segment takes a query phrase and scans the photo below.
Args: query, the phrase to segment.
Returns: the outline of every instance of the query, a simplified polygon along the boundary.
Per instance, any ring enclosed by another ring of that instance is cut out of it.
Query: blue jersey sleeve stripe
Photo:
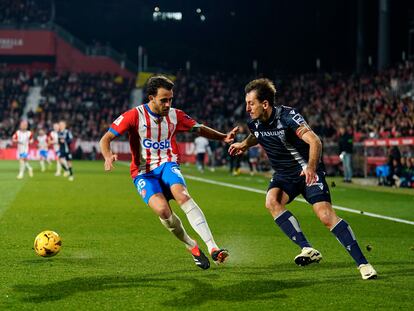
[[[121,135],[115,130],[111,128],[109,128],[108,131],[112,133],[116,136],[117,136]]]

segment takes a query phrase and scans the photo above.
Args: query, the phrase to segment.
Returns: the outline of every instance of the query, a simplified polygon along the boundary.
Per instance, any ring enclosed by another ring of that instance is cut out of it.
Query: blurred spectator
[[[11,72],[3,69],[0,70],[0,139],[7,139],[11,137],[15,130],[17,130],[18,124],[23,112],[25,106],[29,88],[30,80],[30,76],[25,72],[12,70]]]
[[[353,143],[353,135],[352,128],[348,126],[347,128],[341,126],[339,130],[340,135],[338,140],[339,144],[339,150],[341,161],[342,159],[344,174],[344,182],[352,182],[352,173],[353,175],[352,166]]]
[[[0,0],[0,24],[21,24],[36,23],[40,23],[44,24],[50,21],[51,15],[51,1],[19,0]]]
[[[389,178],[391,186],[396,187],[400,187],[401,182],[401,178],[403,174],[403,168],[401,164],[397,159],[393,159],[390,169],[390,173]]]

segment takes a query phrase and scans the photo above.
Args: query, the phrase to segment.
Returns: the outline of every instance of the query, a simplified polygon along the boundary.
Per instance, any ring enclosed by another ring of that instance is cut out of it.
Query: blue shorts
[[[40,157],[42,157],[47,159],[48,155],[48,150],[40,150],[39,153]]]
[[[18,155],[18,159],[28,159],[28,153],[26,152],[22,153],[19,153]]]
[[[159,193],[163,193],[168,201],[174,198],[170,190],[171,186],[175,184],[181,184],[186,186],[184,178],[182,175],[178,164],[174,162],[167,162],[148,173],[142,174],[135,177],[133,181],[136,188],[138,192],[147,205],[152,195]]]
[[[331,202],[330,191],[325,179],[325,172],[317,170],[317,181],[310,186],[307,186],[305,180],[305,176],[298,176],[298,178],[293,180],[285,178],[282,176],[275,174],[271,180],[270,185],[269,183],[268,191],[273,188],[279,188],[285,192],[289,197],[288,203],[292,202],[300,193],[308,203],[313,204],[320,202]]]

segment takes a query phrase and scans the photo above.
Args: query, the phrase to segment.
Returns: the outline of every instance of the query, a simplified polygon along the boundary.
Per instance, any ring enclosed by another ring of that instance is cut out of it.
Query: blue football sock
[[[339,242],[343,245],[355,261],[358,266],[361,264],[367,264],[368,262],[361,250],[357,242],[354,234],[351,228],[346,221],[342,219],[335,226],[331,231],[337,238]]]
[[[302,248],[307,247],[311,247],[304,234],[303,234],[299,224],[297,220],[290,211],[287,210],[284,212],[275,219],[275,222],[288,237],[295,243]]]

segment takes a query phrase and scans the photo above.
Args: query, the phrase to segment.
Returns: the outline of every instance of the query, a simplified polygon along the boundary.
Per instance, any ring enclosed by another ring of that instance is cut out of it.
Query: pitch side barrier
[[[414,154],[414,137],[400,137],[398,138],[390,138],[372,139],[368,139],[363,142],[364,146],[364,157],[365,155],[364,173],[365,177],[371,174],[373,168],[382,165],[387,164],[389,152],[390,148],[395,147],[399,147],[401,154]]]

